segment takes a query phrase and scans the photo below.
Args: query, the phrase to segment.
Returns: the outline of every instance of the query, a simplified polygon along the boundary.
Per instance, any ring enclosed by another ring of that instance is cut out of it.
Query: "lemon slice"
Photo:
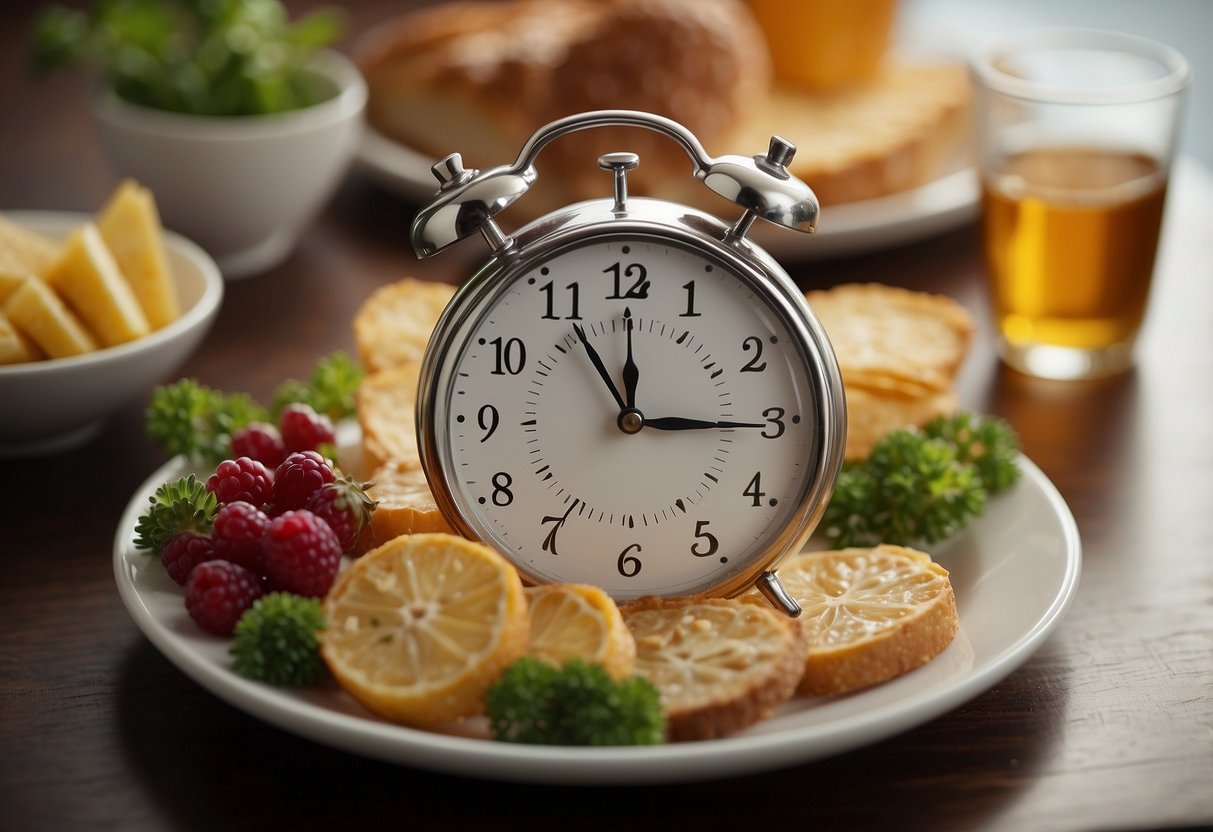
[[[797,692],[803,696],[836,693],[886,681],[928,662],[950,645],[959,627],[954,594],[947,571],[923,552],[896,546],[882,545],[872,548],[858,548],[797,554],[783,563],[776,572],[784,586],[803,608],[799,621],[807,646],[805,669]],[[767,603],[756,593],[745,596],[756,603]]]
[[[322,655],[339,684],[368,709],[392,721],[420,725],[454,720],[480,712],[484,692],[506,667],[525,652],[528,633],[526,601],[518,574],[499,554],[481,544],[443,533],[401,536],[358,559],[342,574],[324,602],[327,627],[322,638]]]
[[[631,675],[635,658],[635,643],[614,601],[598,587],[579,584],[547,584],[526,589],[530,622],[530,636],[527,654],[560,666],[571,657],[602,665],[613,678],[619,679]]]
[[[621,613],[636,642],[636,673],[647,678],[658,688],[667,718],[667,734],[670,740],[689,740],[713,738],[735,731],[768,717],[778,705],[793,695],[803,667],[804,646],[799,628],[783,612],[734,599],[667,599],[645,598],[624,606]]]
[[[389,463],[374,470],[370,476],[371,485],[366,489],[367,496],[377,504],[355,547],[355,552],[364,552],[377,547],[400,535],[436,532],[455,533],[435,501],[423,471],[396,463]]]

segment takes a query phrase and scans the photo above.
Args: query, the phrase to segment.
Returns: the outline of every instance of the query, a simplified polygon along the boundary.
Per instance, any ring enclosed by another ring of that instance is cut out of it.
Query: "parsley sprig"
[[[1016,462],[1020,450],[1017,435],[1005,421],[966,412],[936,419],[922,428],[896,431],[878,442],[867,459],[848,462],[843,466],[820,527],[832,547],[872,546],[882,543],[905,545],[939,542],[958,533],[984,511],[989,496],[1003,492],[1016,482],[1021,474]]]
[[[215,465],[230,456],[232,432],[253,422],[267,421],[289,403],[303,402],[335,419],[353,416],[355,396],[363,375],[362,369],[345,353],[335,352],[320,359],[307,381],[286,380],[273,392],[273,413],[246,394],[219,391],[187,378],[156,389],[145,414],[145,431],[169,456],[182,455],[195,464]]]

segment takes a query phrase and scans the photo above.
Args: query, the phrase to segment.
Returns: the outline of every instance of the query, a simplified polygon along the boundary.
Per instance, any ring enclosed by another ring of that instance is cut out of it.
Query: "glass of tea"
[[[1162,220],[1168,177],[1175,152],[1183,95],[1191,75],[1187,60],[1167,46],[1131,35],[1095,30],[1057,29],[1022,33],[999,40],[973,59],[982,201],[982,237],[1003,361],[1018,371],[1044,378],[1087,379],[1112,375],[1131,367],[1133,346],[1145,314]]]

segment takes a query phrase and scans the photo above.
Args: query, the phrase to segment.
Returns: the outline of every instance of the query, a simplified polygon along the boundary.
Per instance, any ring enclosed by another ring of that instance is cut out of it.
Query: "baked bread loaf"
[[[811,186],[824,206],[863,200],[915,187],[933,179],[947,160],[959,153],[968,129],[969,82],[962,63],[913,62],[889,55],[870,79],[826,89],[772,83],[769,42],[746,4],[735,0],[515,0],[494,2],[470,0],[421,9],[371,32],[359,45],[358,60],[369,86],[368,119],[385,136],[436,158],[458,150],[467,167],[489,167],[513,161],[525,140],[542,125],[569,114],[604,108],[639,109],[667,116],[690,128],[711,154],[765,152],[771,135],[784,136],[799,147],[790,169]],[[593,162],[604,152],[629,149],[641,155],[641,166],[628,177],[631,189],[719,211],[722,203],[689,177],[685,153],[663,136],[633,128],[608,128],[559,138],[542,152],[538,184],[508,219],[537,215],[576,200],[609,195],[609,184]]]
[[[368,119],[382,134],[437,158],[458,150],[466,167],[489,167],[513,161],[524,141],[538,128],[558,118],[583,111],[614,108],[642,110],[670,117],[689,128],[707,146],[716,145],[736,125],[750,120],[770,86],[769,54],[761,32],[744,4],[732,0],[509,0],[502,2],[455,2],[420,10],[374,32],[363,41],[356,57],[369,85]],[[626,149],[639,153],[643,163],[628,181],[636,192],[651,191],[664,177],[685,177],[690,166],[683,151],[665,137],[635,128],[606,128],[559,138],[543,151],[540,181],[526,202],[533,210],[609,193],[609,181],[594,163],[599,154]]]

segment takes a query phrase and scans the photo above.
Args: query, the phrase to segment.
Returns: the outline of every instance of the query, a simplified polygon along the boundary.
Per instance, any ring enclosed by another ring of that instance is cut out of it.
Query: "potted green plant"
[[[40,15],[33,35],[35,67],[44,72],[82,66],[95,80],[91,101],[100,136],[121,174],[140,180],[154,192],[166,226],[193,238],[215,257],[227,278],[240,277],[270,268],[292,252],[301,230],[334,189],[360,141],[367,86],[355,66],[330,46],[343,30],[342,16],[334,10],[320,10],[292,22],[279,0],[99,0],[88,12],[51,6]]]

